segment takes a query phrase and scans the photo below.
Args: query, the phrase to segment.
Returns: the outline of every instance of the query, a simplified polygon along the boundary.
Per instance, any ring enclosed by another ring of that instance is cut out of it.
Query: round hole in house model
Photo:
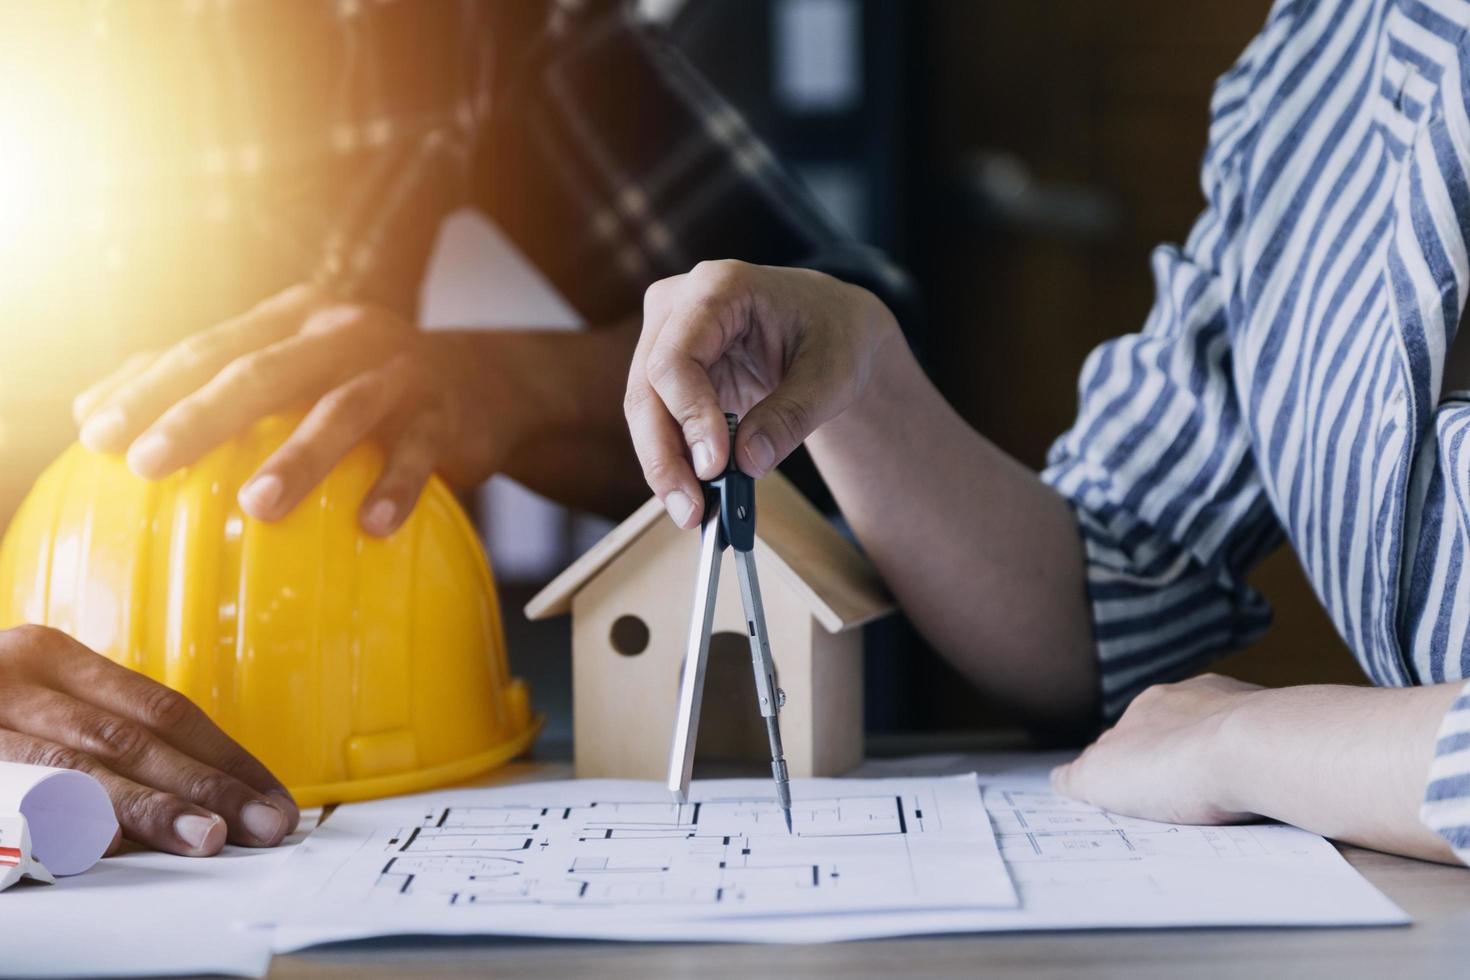
[[[649,628],[641,618],[631,615],[623,615],[613,622],[610,632],[610,642],[616,652],[625,656],[635,656],[644,652],[648,647],[650,636]]]

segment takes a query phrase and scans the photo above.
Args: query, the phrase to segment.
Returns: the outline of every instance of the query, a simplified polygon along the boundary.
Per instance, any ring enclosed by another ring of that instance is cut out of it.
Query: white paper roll
[[[53,875],[64,876],[78,874],[92,867],[105,852],[118,828],[112,805],[105,791],[93,777],[79,771],[0,762],[0,812],[19,812],[27,819],[33,854]]]
[[[24,877],[45,883],[54,883],[54,878],[34,856],[26,819],[20,813],[0,813],[0,891],[5,890]]]

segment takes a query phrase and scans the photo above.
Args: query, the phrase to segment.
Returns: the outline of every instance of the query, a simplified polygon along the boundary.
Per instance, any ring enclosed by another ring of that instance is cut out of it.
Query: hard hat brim
[[[305,808],[360,801],[420,792],[465,781],[507,763],[528,750],[544,723],[544,716],[536,715],[524,731],[487,751],[446,764],[396,774],[301,787],[287,787],[298,806]]]

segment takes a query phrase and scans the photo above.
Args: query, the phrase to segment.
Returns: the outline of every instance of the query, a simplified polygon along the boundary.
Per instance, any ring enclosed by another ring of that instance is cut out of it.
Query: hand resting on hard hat
[[[645,294],[643,328],[631,366],[624,407],[634,445],[648,483],[679,527],[690,528],[699,521],[703,507],[698,478],[710,478],[725,468],[730,446],[723,410],[744,414],[733,449],[739,469],[756,478],[765,475],[819,426],[840,414],[860,396],[884,343],[901,335],[892,314],[872,293],[815,271],[760,266],[727,260],[701,263],[690,272],[654,283]]]
[[[300,813],[288,792],[261,763],[219,729],[189,699],[92,651],[61,632],[37,625],[0,631],[0,760],[82,770],[98,779],[114,803],[122,837],[158,850],[197,856],[215,854],[226,842],[254,846],[275,846],[295,828]]]
[[[374,438],[385,450],[384,470],[361,504],[360,523],[370,533],[387,536],[406,519],[428,479],[437,470],[454,484],[469,485],[489,477],[500,460],[509,412],[480,404],[467,411],[465,391],[481,392],[496,387],[472,376],[453,336],[424,333],[386,308],[338,301],[316,286],[291,287],[239,316],[190,337],[162,353],[140,354],[75,399],[73,410],[84,445],[101,452],[126,452],[131,468],[153,480],[186,466],[267,414],[311,406],[295,432],[240,490],[240,504],[249,515],[265,521],[284,517],[358,442]],[[491,434],[487,420],[493,417],[501,428]]]

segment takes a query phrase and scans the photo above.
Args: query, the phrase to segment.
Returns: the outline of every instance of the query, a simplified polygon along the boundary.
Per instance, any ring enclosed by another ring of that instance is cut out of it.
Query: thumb
[[[735,459],[740,469],[756,479],[763,476],[783,460],[822,424],[839,414],[850,401],[848,379],[842,369],[816,367],[817,357],[809,356],[797,360],[781,383],[747,412],[740,425],[736,436]]]
[[[1055,767],[1050,771],[1050,783],[1053,790],[1062,795],[1070,795],[1071,764],[1063,764]]]

